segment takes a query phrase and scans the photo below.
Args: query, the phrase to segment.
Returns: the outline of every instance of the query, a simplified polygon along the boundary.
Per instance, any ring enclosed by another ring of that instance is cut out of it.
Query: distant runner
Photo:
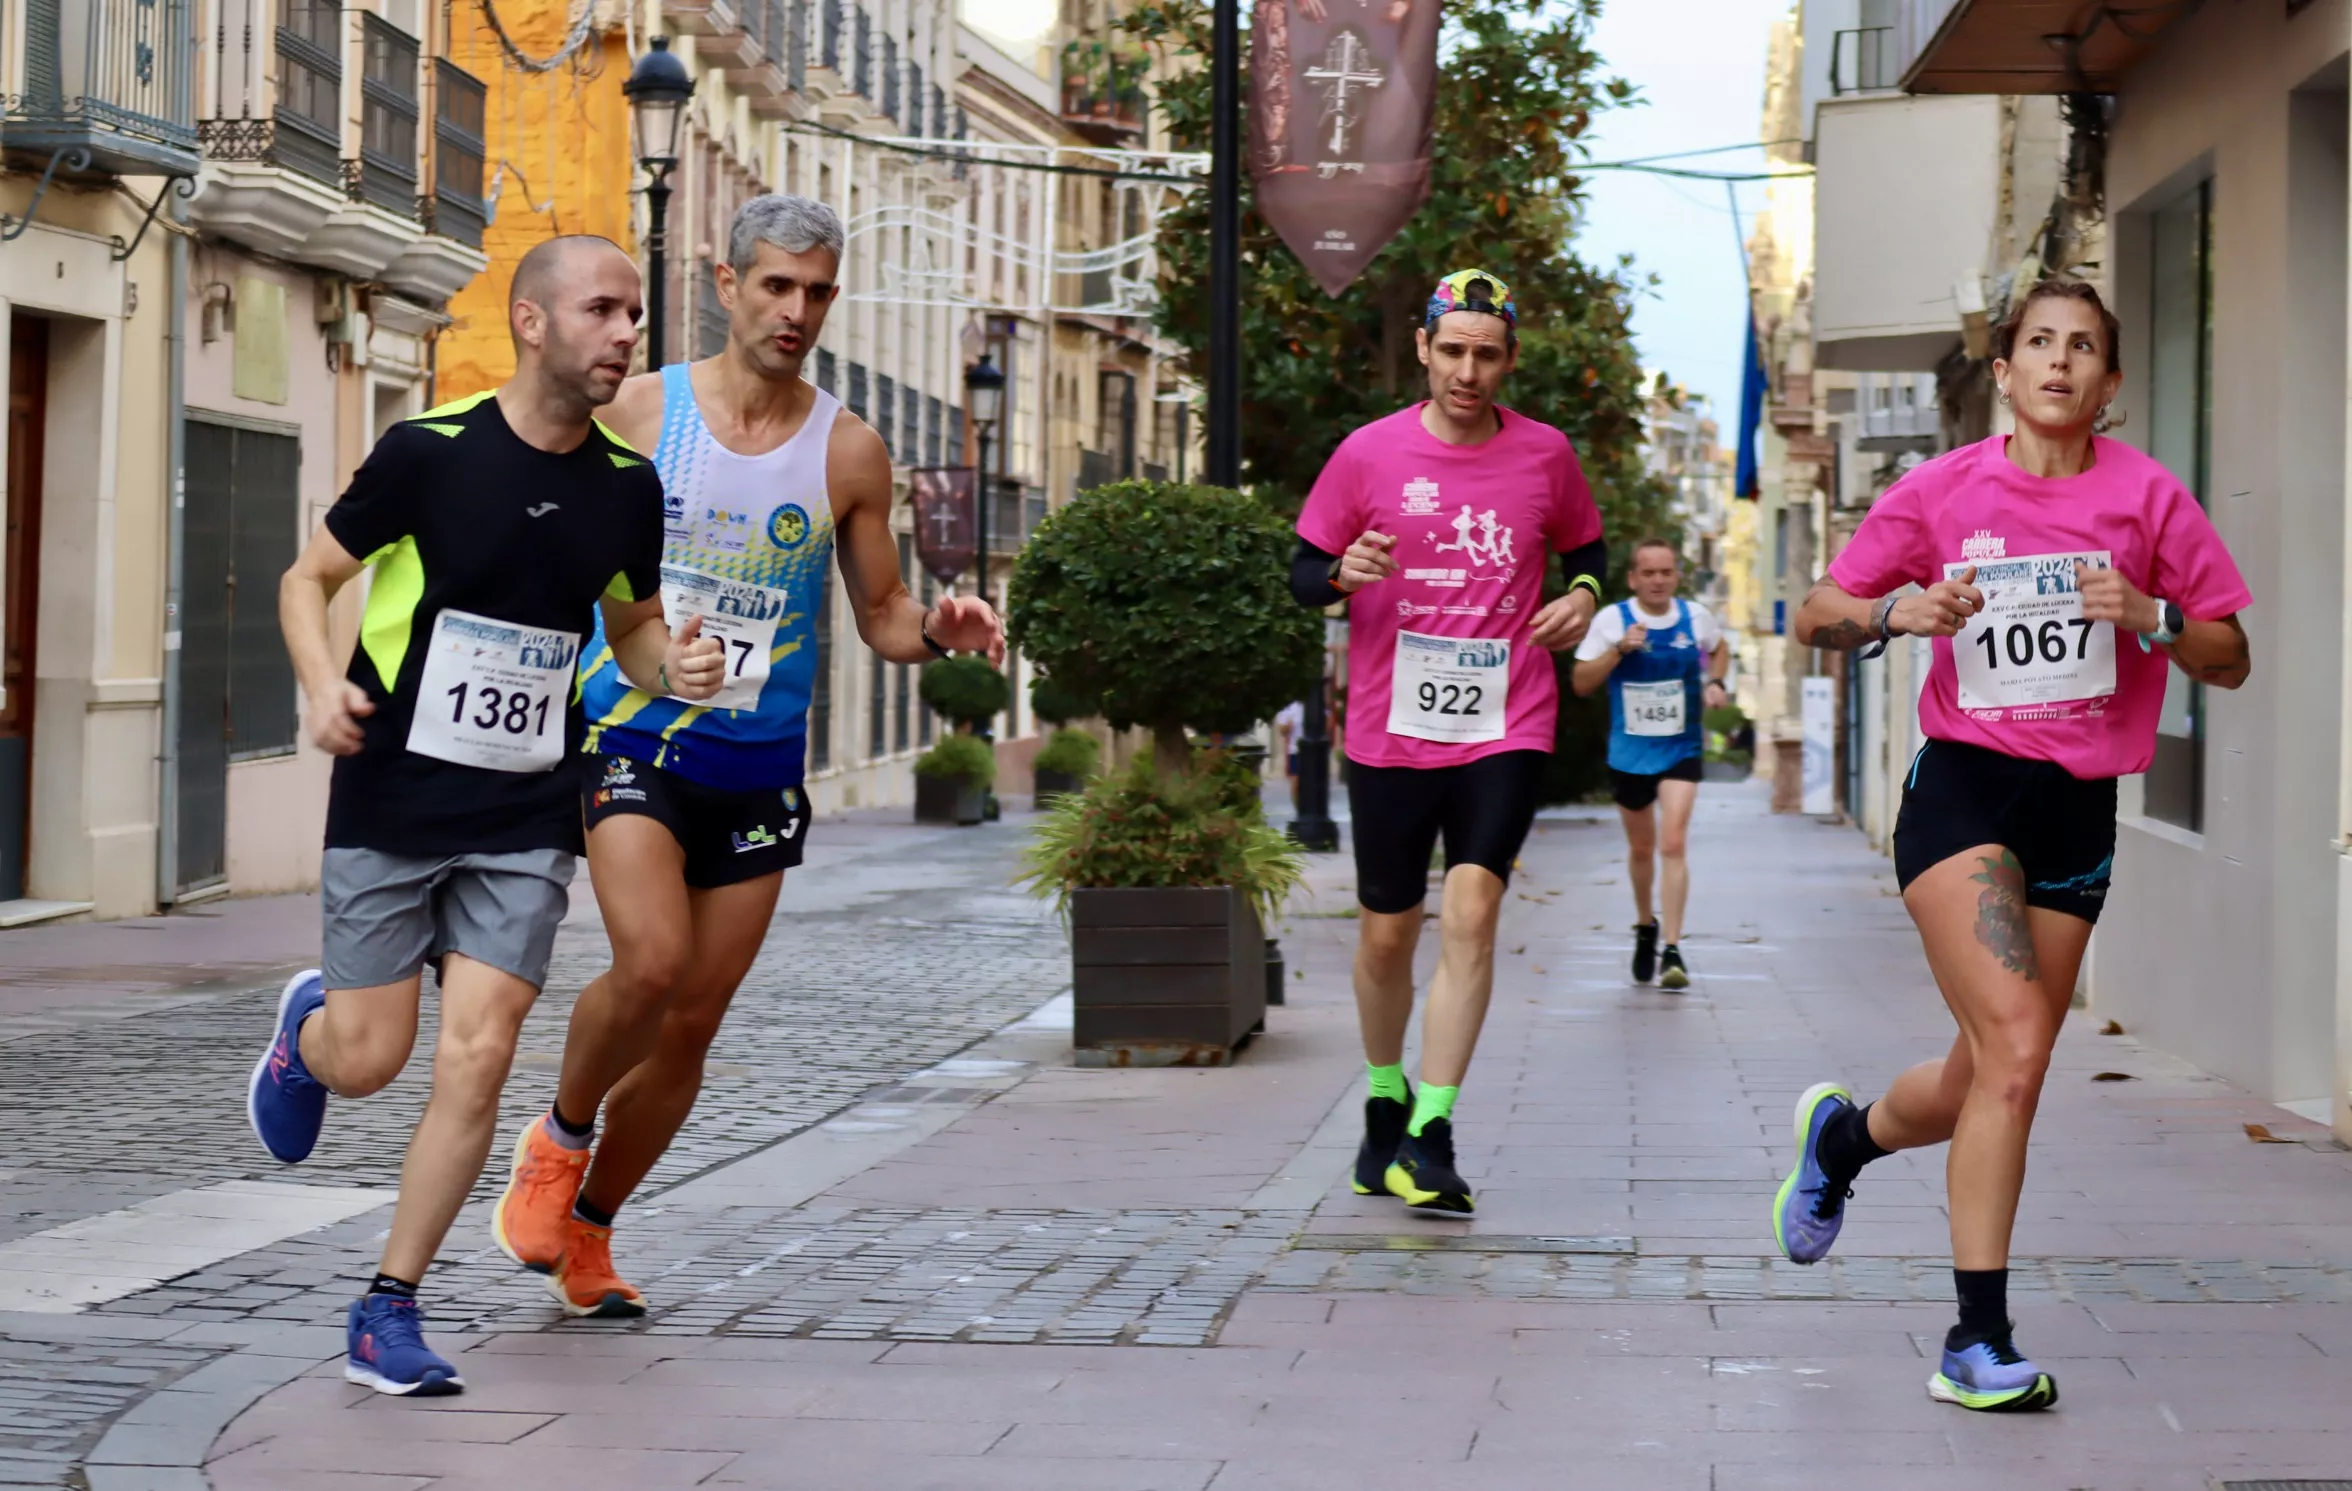
[[[1704,759],[1703,713],[1726,699],[1723,680],[1731,655],[1716,621],[1703,605],[1675,598],[1680,581],[1679,552],[1662,538],[1638,543],[1630,557],[1633,598],[1602,610],[1578,647],[1571,683],[1580,696],[1608,686],[1611,715],[1607,763],[1628,846],[1628,867],[1637,914],[1632,978],[1644,985],[1654,976],[1668,990],[1687,989],[1690,979],[1679,945],[1689,890],[1687,837]],[[1663,928],[1653,913],[1652,890],[1656,858],[1663,853]]]
[[[572,234],[534,247],[515,269],[508,308],[518,370],[503,388],[435,408],[386,432],[281,584],[281,621],[317,745],[335,755],[322,872],[325,966],[290,980],[280,1000],[276,1030],[248,1082],[249,1119],[268,1151],[285,1164],[306,1159],[320,1134],[329,1093],[358,1098],[385,1088],[405,1066],[417,1033],[423,967],[435,967],[441,1006],[430,1099],[408,1150],[389,1238],[370,1288],[348,1310],[346,1378],[385,1393],[435,1395],[463,1389],[457,1369],[423,1344],[416,1288],[483,1167],[519,1028],[542,987],[582,840],[575,759],[585,727],[573,686],[582,633],[593,613],[630,676],[689,698],[710,698],[722,681],[721,647],[691,620],[672,632],[659,600],[662,490],[650,462],[591,418],[626,378],[641,312],[640,275],[627,254],[605,239]],[[327,603],[366,567],[374,570],[357,649],[346,670],[328,638]]]
[[[1443,279],[1429,300],[1417,348],[1429,375],[1430,399],[1359,429],[1340,444],[1316,482],[1299,520],[1291,589],[1305,606],[1350,602],[1346,754],[1361,921],[1354,980],[1370,1088],[1353,1186],[1359,1194],[1394,1193],[1414,1208],[1467,1215],[1475,1203],[1457,1162],[1450,1115],[1471,1060],[1491,994],[1495,935],[1504,891],[1534,815],[1557,726],[1557,687],[1551,653],[1575,647],[1593,618],[1606,556],[1599,513],[1565,435],[1498,406],[1495,396],[1517,360],[1516,307],[1499,277],[1468,269]],[[1442,837],[1446,864],[1440,922],[1442,952],[1428,1001],[1419,1092],[1409,1089],[1400,1063],[1414,1001],[1413,966],[1433,850]],[[1560,553],[1570,593],[1545,606],[1542,574],[1549,554]]]
[[[809,709],[822,657],[816,628],[836,547],[861,637],[886,660],[911,664],[958,649],[1002,657],[1001,627],[983,599],[945,596],[927,611],[905,589],[893,530],[891,457],[875,431],[802,376],[837,289],[844,233],[831,208],[793,195],[755,197],[738,212],[715,283],[730,316],[729,343],[719,355],[628,380],[608,417],[624,438],[653,453],[668,498],[661,596],[676,624],[695,618],[726,646],[726,683],[702,704],[623,669],[599,632],[582,667],[591,754],[581,788],[591,874],[615,959],[575,1003],[553,1106],[518,1135],[508,1187],[493,1212],[494,1239],[517,1262],[544,1275],[567,1314],[642,1315],[643,1294],[618,1274],[611,1257],[613,1217],[670,1145],[698,1099],[707,1052],[768,931],[785,871],[801,863],[811,819],[803,782]],[[599,1144],[593,1126],[602,1107],[607,1128]]]
[[[2007,1307],[2009,1250],[2035,1109],[2087,944],[2111,886],[2119,777],[2149,769],[2170,661],[2201,683],[2234,690],[2250,673],[2250,646],[2237,618],[2252,597],[2197,499],[2150,456],[2094,432],[2122,384],[2118,324],[2091,287],[2051,280],[2034,287],[1995,331],[1993,372],[2016,429],[1920,465],[1882,496],[1796,615],[1798,642],[1846,651],[1906,634],[1936,638],[1919,714],[1927,741],[1913,762],[1894,834],[1896,872],[1933,976],[1960,1028],[1948,1054],[1903,1072],[1876,1103],[1858,1108],[1840,1083],[1818,1083],[1798,1100],[1796,1164],[1774,1204],[1775,1236],[1791,1261],[1810,1264],[1829,1253],[1860,1169],[1889,1152],[1949,1141],[1947,1196],[1959,1313],[1928,1389],[1935,1398],[1977,1410],[2039,1409],[2057,1401],[2056,1380],[2017,1351]]]

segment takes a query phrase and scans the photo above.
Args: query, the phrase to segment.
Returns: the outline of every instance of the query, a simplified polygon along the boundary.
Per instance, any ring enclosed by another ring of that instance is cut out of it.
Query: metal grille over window
[[[817,356],[816,375],[817,387],[839,397],[836,354],[828,349],[819,348]]]
[[[864,5],[855,7],[852,43],[853,91],[871,100],[873,94],[873,55],[870,19]]]
[[[964,412],[962,407],[950,407],[948,416],[949,426],[947,464],[960,464],[965,458]]]
[[[893,379],[885,374],[877,378],[876,401],[876,426],[886,450],[895,460],[899,456],[897,440],[897,389]]]
[[[881,37],[881,55],[880,59],[882,94],[881,106],[883,114],[904,125],[901,116],[901,76],[896,38],[887,34]]]
[[[810,8],[808,0],[792,0],[789,11],[789,33],[787,71],[789,86],[796,92],[805,91],[810,48]]]
[[[417,40],[372,14],[363,14],[362,133],[359,171],[354,198],[405,216],[414,214],[417,196],[419,51]]]
[[[862,364],[852,361],[848,370],[848,395],[845,402],[851,413],[862,419],[868,418],[867,392],[867,370]]]
[[[931,397],[926,400],[924,463],[930,466],[943,465],[942,444],[944,407],[941,400],[935,397]]]
[[[703,358],[715,356],[724,351],[728,341],[729,319],[727,311],[719,299],[714,261],[704,260],[697,290],[696,330],[696,357]]]
[[[925,112],[925,86],[923,69],[919,63],[909,63],[908,68],[908,89],[907,98],[908,116],[905,126],[907,135],[918,137],[926,136],[928,122]]]
[[[844,8],[840,0],[822,0],[822,40],[821,65],[839,72],[841,65],[841,57]]]
[[[485,84],[446,59],[436,59],[436,106],[433,211],[432,224],[436,233],[479,248],[486,217],[483,190],[486,93]]]
[[[901,420],[902,442],[899,451],[901,462],[913,466],[922,456],[922,396],[910,386],[901,390],[903,403]]]
[[[284,19],[277,32],[279,83],[274,138],[269,154],[270,162],[325,182],[340,183],[342,171],[340,113],[342,74],[340,59],[340,8],[331,0],[285,0]]]

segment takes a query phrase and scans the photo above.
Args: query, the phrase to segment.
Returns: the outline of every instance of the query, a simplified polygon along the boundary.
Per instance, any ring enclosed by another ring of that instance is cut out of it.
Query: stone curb
[[[83,1464],[90,1491],[209,1491],[210,1483],[202,1468],[212,1444],[238,1416],[264,1396],[343,1352],[342,1332],[332,1327],[288,1326],[271,1329],[133,1404],[110,1425]]]

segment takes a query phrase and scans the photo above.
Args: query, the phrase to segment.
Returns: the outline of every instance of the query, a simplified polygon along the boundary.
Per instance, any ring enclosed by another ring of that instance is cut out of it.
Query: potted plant
[[[915,815],[917,823],[975,825],[984,820],[987,795],[994,781],[995,757],[990,744],[973,734],[949,734],[943,736],[915,762],[916,788]]]
[[[917,763],[917,820],[925,822],[976,822],[993,815],[994,758],[988,727],[1011,700],[1011,682],[982,656],[966,655],[933,661],[920,670],[919,693],[924,704],[949,721],[954,732]],[[926,799],[924,781],[944,777],[980,777],[981,817],[969,819],[924,816],[926,803],[934,813],[945,811],[947,787],[934,786]],[[972,742],[952,757],[940,757],[940,751],[956,737]],[[973,748],[990,756],[985,773],[970,769],[979,759]],[[926,773],[924,761],[934,761],[934,769]]]
[[[1046,518],[1017,559],[1008,593],[1008,631],[1014,643],[1092,715],[1151,732],[1151,757],[1058,803],[1032,847],[1029,881],[1068,906],[1073,939],[1076,1041],[1082,1063],[1221,1062],[1263,1017],[1266,959],[1262,919],[1297,880],[1299,860],[1259,811],[1256,780],[1220,754],[1197,763],[1188,732],[1240,733],[1310,688],[1321,662],[1323,618],[1290,598],[1287,565],[1295,541],[1288,522],[1247,495],[1211,487],[1124,480],[1093,489]]]
[[[1063,793],[1079,791],[1099,767],[1100,745],[1092,735],[1070,727],[1070,722],[1087,714],[1086,702],[1061,687],[1049,676],[1039,676],[1031,684],[1030,699],[1033,713],[1040,721],[1055,727],[1033,762],[1035,805],[1041,812]]]

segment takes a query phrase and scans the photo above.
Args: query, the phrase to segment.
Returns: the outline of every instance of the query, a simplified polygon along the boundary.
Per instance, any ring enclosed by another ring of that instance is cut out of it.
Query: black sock
[[[1817,1155],[1826,1176],[1842,1184],[1849,1184],[1865,1165],[1890,1154],[1870,1137],[1867,1121],[1869,1105],[1845,1108],[1825,1124],[1817,1148]]]
[[[1955,1268],[1953,1272],[1959,1307],[1959,1321],[1947,1335],[1946,1347],[1950,1350],[1960,1350],[1971,1344],[2006,1336],[2011,1328],[2005,1296],[2009,1270],[1967,1270]]]
[[[418,1285],[380,1272],[375,1274],[367,1292],[371,1294],[379,1294],[412,1301],[416,1298]]]
[[[613,1225],[614,1213],[600,1208],[583,1197],[576,1199],[573,1209],[574,1215],[594,1226],[609,1228]]]
[[[566,1135],[578,1139],[585,1139],[591,1136],[594,1130],[593,1114],[587,1124],[575,1124],[562,1113],[559,1103],[551,1103],[549,1115],[554,1125]]]

